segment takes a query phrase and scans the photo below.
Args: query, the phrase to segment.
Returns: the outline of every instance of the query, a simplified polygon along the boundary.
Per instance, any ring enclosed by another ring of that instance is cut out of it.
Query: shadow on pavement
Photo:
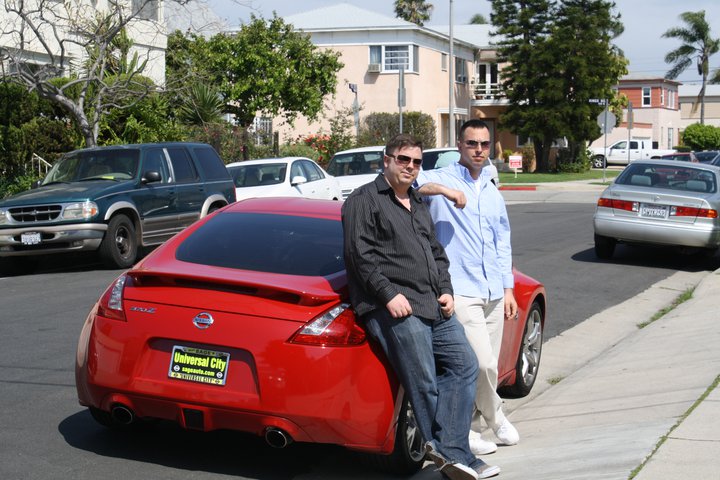
[[[573,261],[583,262],[657,268],[690,272],[710,271],[720,268],[720,257],[718,253],[710,257],[701,253],[683,252],[674,247],[648,246],[633,246],[622,244],[618,244],[611,259],[605,260],[599,259],[592,248],[578,252],[571,257]]]

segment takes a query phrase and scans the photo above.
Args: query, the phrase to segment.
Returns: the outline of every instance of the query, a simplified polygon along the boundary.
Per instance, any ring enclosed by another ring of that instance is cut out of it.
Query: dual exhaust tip
[[[264,432],[264,438],[267,444],[274,448],[284,448],[293,443],[293,439],[285,430],[275,427],[267,427]],[[122,404],[115,404],[110,411],[113,421],[121,425],[131,425],[136,419],[134,412],[128,407]]]

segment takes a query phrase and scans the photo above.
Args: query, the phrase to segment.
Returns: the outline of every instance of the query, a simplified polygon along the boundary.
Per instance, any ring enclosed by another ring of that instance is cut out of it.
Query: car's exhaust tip
[[[292,438],[288,433],[281,429],[276,427],[268,427],[265,431],[264,438],[267,444],[275,448],[284,448],[293,442]]]
[[[112,408],[110,413],[113,420],[119,424],[124,425],[129,425],[134,422],[135,418],[134,412],[128,407],[124,405],[120,404],[115,404]]]

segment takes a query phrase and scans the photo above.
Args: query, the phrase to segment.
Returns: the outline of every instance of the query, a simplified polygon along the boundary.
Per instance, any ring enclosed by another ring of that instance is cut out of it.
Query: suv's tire
[[[402,406],[399,414],[393,452],[389,455],[370,455],[369,460],[377,469],[390,473],[400,475],[411,475],[419,470],[423,466],[425,456],[424,441],[418,427],[410,403],[405,395]]]
[[[100,246],[99,251],[101,259],[106,266],[110,268],[118,268],[123,269],[131,267],[136,261],[138,254],[138,244],[135,227],[131,220],[127,216],[119,213],[111,218],[104,238]]]
[[[603,168],[607,165],[606,164],[604,156],[600,155],[595,155],[592,160],[593,166],[595,168]]]

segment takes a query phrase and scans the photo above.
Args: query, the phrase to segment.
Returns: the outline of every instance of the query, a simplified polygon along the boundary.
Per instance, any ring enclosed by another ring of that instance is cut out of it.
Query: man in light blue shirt
[[[519,441],[519,434],[502,412],[502,401],[496,392],[498,376],[498,356],[501,345],[504,319],[517,316],[517,304],[513,293],[514,283],[509,222],[504,200],[492,179],[494,175],[487,169],[490,146],[490,133],[486,124],[479,120],[469,120],[460,128],[458,146],[461,156],[459,162],[440,169],[421,172],[417,179],[420,193],[424,195],[435,224],[437,237],[450,259],[450,271],[455,297],[455,311],[478,358],[480,369],[477,387],[476,406],[487,424],[503,444],[513,445]],[[496,443],[483,439],[477,431],[469,431],[471,451],[477,455],[492,453],[497,449]]]

